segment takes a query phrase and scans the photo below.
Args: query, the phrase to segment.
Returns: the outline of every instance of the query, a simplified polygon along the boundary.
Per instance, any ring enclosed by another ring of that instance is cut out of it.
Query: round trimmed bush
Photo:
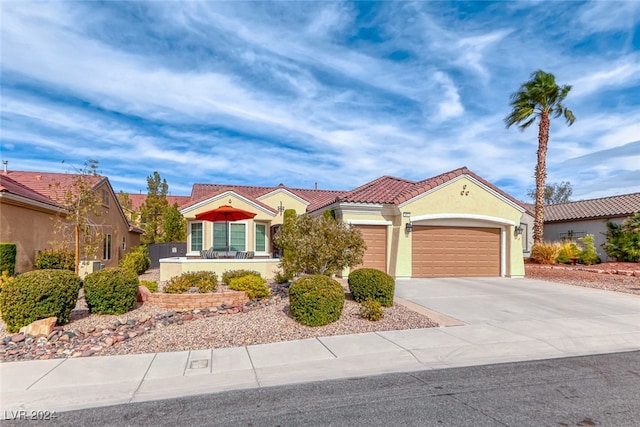
[[[22,274],[4,284],[0,297],[0,310],[7,327],[7,331],[12,333],[18,332],[20,328],[40,319],[56,316],[58,324],[66,324],[70,319],[71,311],[77,303],[79,290],[82,284],[81,279],[73,272],[67,270],[47,269],[33,271]]]
[[[173,277],[163,290],[166,293],[184,293],[190,291],[191,288],[197,288],[200,293],[215,291],[217,287],[218,281],[217,275],[212,272],[201,271],[197,272],[187,272],[179,276]]]
[[[291,284],[289,289],[290,311],[293,318],[300,323],[309,326],[322,326],[337,321],[340,317],[343,309],[345,298],[344,288],[336,281],[327,276],[321,275],[309,275],[296,280]]]
[[[355,301],[361,303],[370,298],[379,302],[382,306],[389,307],[393,305],[394,292],[395,288],[395,281],[391,276],[379,270],[368,268],[361,268],[351,272],[348,277],[348,283],[349,289],[352,294]]]
[[[148,255],[148,250],[146,246],[139,246],[130,252],[125,254],[123,258],[119,261],[119,266],[123,268],[128,268],[134,271],[138,275],[143,273],[151,266],[151,261]]]
[[[86,276],[84,282],[85,298],[90,312],[102,314],[123,314],[135,308],[137,303],[137,297],[139,282],[137,275],[132,270],[121,268],[108,268],[106,269],[97,271]]]
[[[360,312],[360,316],[365,319],[372,321],[378,321],[384,317],[384,313],[381,304],[377,301],[370,298],[361,303]]]
[[[255,300],[259,298],[267,298],[270,294],[270,290],[268,286],[266,286],[266,280],[259,276],[251,275],[235,278],[230,281],[229,286],[232,290],[244,291],[251,300]]]
[[[228,286],[229,286],[232,279],[244,277],[250,275],[258,277],[261,277],[260,273],[256,271],[243,269],[234,270],[228,271],[223,272],[221,279],[221,282]]]

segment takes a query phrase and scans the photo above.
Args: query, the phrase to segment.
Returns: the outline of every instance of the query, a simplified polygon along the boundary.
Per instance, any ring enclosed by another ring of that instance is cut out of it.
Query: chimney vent
[[[314,187],[315,190],[319,189],[318,188],[318,184],[319,183],[315,182]]]
[[[7,174],[8,172],[8,160],[4,160],[2,161],[3,165],[3,170],[4,174]]]

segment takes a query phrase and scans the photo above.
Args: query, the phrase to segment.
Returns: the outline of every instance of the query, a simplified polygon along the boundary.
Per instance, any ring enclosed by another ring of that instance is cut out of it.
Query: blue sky
[[[565,102],[577,118],[570,128],[560,118],[552,121],[548,157],[548,182],[571,181],[575,200],[640,191],[640,2],[523,1],[517,2],[315,2],[113,1],[39,2],[3,0],[0,4],[1,34],[1,155],[11,169],[62,172],[93,157],[116,191],[146,192],[146,178],[157,170],[167,181],[172,194],[188,195],[194,182],[303,187],[348,190],[385,174],[417,181],[464,165],[521,200],[532,187],[537,145],[537,125],[524,132],[504,127],[510,96],[537,68],[555,74],[558,83],[574,86]]]

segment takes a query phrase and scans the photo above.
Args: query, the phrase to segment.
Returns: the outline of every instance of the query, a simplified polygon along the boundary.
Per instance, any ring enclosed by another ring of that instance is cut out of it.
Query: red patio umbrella
[[[228,205],[224,205],[212,210],[197,214],[196,215],[196,220],[205,220],[214,222],[225,221],[226,223],[226,233],[227,251],[229,251],[228,228],[228,223],[232,221],[237,221],[254,218],[257,214]]]

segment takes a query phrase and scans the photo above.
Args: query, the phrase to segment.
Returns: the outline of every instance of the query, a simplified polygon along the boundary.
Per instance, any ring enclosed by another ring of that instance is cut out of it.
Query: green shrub
[[[270,296],[270,290],[266,284],[266,280],[261,277],[253,275],[245,275],[245,276],[232,279],[229,284],[229,287],[234,290],[240,291],[244,291],[251,300],[255,300],[259,298],[264,298]]]
[[[136,273],[137,276],[145,272],[151,265],[151,261],[148,254],[148,250],[146,246],[139,246],[130,252],[125,254],[124,257],[120,260],[119,265],[122,268],[126,268],[130,269]]]
[[[75,273],[75,256],[73,252],[63,250],[47,249],[37,253],[35,260],[35,265],[36,269],[58,269],[74,271]]]
[[[212,272],[200,271],[198,272],[187,272],[179,276],[173,277],[170,281],[164,288],[164,293],[184,293],[189,291],[193,287],[197,288],[200,293],[204,293],[216,290],[218,281],[217,275]]]
[[[379,270],[368,268],[363,268],[352,271],[349,275],[348,280],[349,289],[352,294],[355,301],[360,303],[370,298],[375,300],[385,307],[389,307],[393,305],[394,292],[395,288],[395,281],[391,276]]]
[[[361,317],[371,321],[378,321],[384,317],[384,314],[381,303],[371,298],[369,298],[361,303],[360,312]]]
[[[2,289],[6,284],[15,279],[15,276],[9,275],[9,272],[5,269],[0,276],[0,291],[1,293]]]
[[[249,270],[243,269],[239,269],[237,270],[225,271],[222,275],[221,282],[228,286],[229,286],[232,279],[238,278],[250,275],[253,276],[261,277],[260,273],[256,271]]]
[[[576,243],[569,241],[565,241],[559,244],[559,250],[558,255],[555,262],[567,264],[570,263],[572,258],[574,259],[578,258],[581,251],[581,249]]]
[[[0,273],[7,271],[9,276],[13,276],[15,273],[15,266],[17,249],[17,245],[14,243],[0,243]]]
[[[65,324],[70,320],[71,311],[78,301],[78,293],[82,283],[80,278],[73,272],[65,270],[48,270],[36,270],[22,274],[4,284],[0,297],[0,310],[7,327],[7,331],[12,333],[17,332],[20,328],[40,319],[56,316],[58,324]]]
[[[128,269],[118,268],[107,268],[87,275],[84,280],[85,299],[89,308],[90,312],[102,314],[120,314],[128,312],[136,307],[139,282],[137,275],[132,271]]]
[[[153,293],[158,292],[158,283],[154,281],[146,280],[141,280],[140,283],[141,286],[145,286],[149,291]]]
[[[621,225],[609,222],[605,223],[608,229],[606,242],[603,244],[603,248],[609,257],[615,258],[616,260],[626,262],[640,262],[640,212],[626,219]]]
[[[274,276],[274,281],[279,284],[283,284],[289,282],[292,278],[291,276],[280,270],[278,270]]]
[[[588,233],[587,235],[578,239],[583,245],[584,249],[580,251],[579,256],[580,260],[583,264],[590,265],[600,263],[600,259],[597,253],[594,242],[594,236]]]
[[[291,284],[289,289],[290,311],[293,318],[300,323],[309,326],[322,326],[337,321],[340,317],[343,309],[345,298],[344,290],[339,283],[327,276],[321,275],[309,275],[298,279]]]
[[[541,264],[552,264],[556,263],[560,250],[560,245],[557,243],[537,243],[532,246],[531,254],[531,258],[537,262]]]

